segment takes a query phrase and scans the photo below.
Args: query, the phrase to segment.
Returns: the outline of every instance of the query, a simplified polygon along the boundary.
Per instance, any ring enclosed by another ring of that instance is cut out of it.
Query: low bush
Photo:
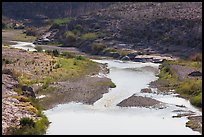
[[[82,35],[81,38],[83,40],[90,40],[95,39],[99,36],[95,33],[86,33]]]
[[[34,48],[38,51],[36,52],[42,52],[43,49],[41,48],[43,47],[37,46]]]
[[[83,60],[87,59],[83,56],[80,55],[75,57],[77,60]]]
[[[75,28],[76,30],[83,31],[82,25],[78,24],[75,26]]]
[[[68,24],[71,20],[70,18],[58,18],[53,20],[53,25],[57,25],[60,26]]]
[[[102,43],[93,43],[92,45],[92,49],[96,55],[100,53],[100,52],[104,52],[103,51],[107,46]]]
[[[176,90],[177,92],[185,95],[196,96],[200,93],[201,93],[202,89],[202,80],[198,80],[191,79],[187,80],[183,82],[181,82],[181,83]]]
[[[76,40],[76,36],[72,31],[68,31],[64,33],[65,40],[69,42],[75,42]]]
[[[65,57],[66,58],[74,58],[75,57],[74,53],[68,52],[62,52],[61,56]]]
[[[41,114],[41,118],[35,122],[32,119],[28,118],[22,118],[20,122],[21,122],[20,124],[20,128],[13,128],[12,131],[13,133],[11,134],[16,135],[42,135],[46,133],[46,130],[48,126],[49,122],[47,118],[47,117],[44,116],[44,114]]]
[[[55,50],[46,50],[45,53],[47,53],[49,55],[57,57],[61,54],[59,52],[56,48]]]
[[[20,126],[25,127],[26,126],[30,127],[34,127],[35,125],[35,123],[32,118],[26,117],[22,117],[24,118],[21,118],[20,122]]]
[[[195,106],[200,107],[202,107],[202,93],[201,93],[196,96],[191,97],[190,99],[190,103]]]

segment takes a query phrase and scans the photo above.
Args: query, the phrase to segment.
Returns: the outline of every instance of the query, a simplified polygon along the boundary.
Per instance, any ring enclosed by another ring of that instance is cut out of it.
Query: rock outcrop
[[[12,72],[9,70],[3,70],[2,79],[2,134],[5,135],[11,134],[12,131],[11,128],[14,127],[18,126],[20,123],[20,119],[23,117],[28,117],[37,118],[36,109],[28,102],[24,102],[18,99],[19,95],[14,91],[14,88],[19,85],[18,81],[12,76]],[[7,73],[8,72],[10,73]]]

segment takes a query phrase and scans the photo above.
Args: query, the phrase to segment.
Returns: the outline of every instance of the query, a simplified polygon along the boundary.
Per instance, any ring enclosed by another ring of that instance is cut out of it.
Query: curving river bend
[[[187,121],[187,117],[175,118],[171,117],[179,113],[173,112],[171,111],[176,110],[190,110],[194,112],[198,115],[201,115],[201,112],[195,108],[186,100],[178,97],[174,94],[169,95],[165,95],[149,93],[140,93],[140,89],[146,88],[151,81],[157,80],[156,73],[158,73],[158,68],[159,64],[150,63],[128,62],[123,62],[115,60],[93,60],[100,63],[107,63],[110,70],[110,72],[107,76],[116,84],[116,88],[111,89],[108,93],[104,94],[102,98],[93,104],[95,105],[89,105],[78,103],[73,102],[66,104],[61,104],[51,109],[44,112],[48,118],[51,123],[47,131],[46,135],[75,135],[73,134],[81,135],[79,134],[86,135],[98,135],[111,134],[120,135],[124,134],[129,135],[147,135],[147,134],[151,135],[155,134],[156,135],[163,134],[161,135],[182,134],[180,135],[189,134],[195,134],[199,135],[200,133],[192,130],[184,125]],[[150,97],[165,103],[165,109],[154,109],[137,107],[133,107],[123,108],[116,106],[119,102],[125,99],[133,95],[145,96]],[[31,43],[21,42],[16,42],[16,45],[11,45],[12,47],[17,48],[33,51],[35,46]],[[175,105],[183,105],[187,108],[179,108]]]
[[[140,93],[140,89],[148,87],[149,82],[156,80],[157,78],[155,75],[158,69],[159,64],[147,63],[125,62],[114,60],[93,60],[100,63],[107,63],[110,70],[110,72],[107,76],[116,84],[116,88],[111,89],[108,93],[104,94],[103,97],[92,105],[88,105],[77,103],[71,102],[73,103],[63,104],[59,105],[52,109],[45,111],[45,113],[51,123],[47,131],[48,135],[54,134],[67,135],[65,134],[73,135],[78,134],[85,135],[90,135],[94,134],[96,135],[113,134],[120,135],[124,134],[128,135],[135,134],[139,135],[146,134],[155,135],[162,134],[201,134],[198,132],[196,132],[185,126],[186,121],[187,123],[187,118],[184,117],[180,118],[172,118],[172,116],[177,114],[171,111],[182,108],[175,107],[178,105],[183,105],[187,107],[181,109],[186,110],[190,110],[200,114],[200,112],[192,106],[190,104],[187,100],[180,98],[174,96],[176,95],[162,95],[150,93]],[[134,107],[128,108],[123,108],[116,106],[119,102],[125,99],[133,95],[133,94],[150,97],[166,103],[164,109],[155,109]],[[150,69],[147,69],[147,65]]]

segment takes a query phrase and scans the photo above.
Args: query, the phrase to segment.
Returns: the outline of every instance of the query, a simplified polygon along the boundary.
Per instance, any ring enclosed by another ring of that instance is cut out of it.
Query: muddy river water
[[[176,98],[176,94],[165,95],[152,93],[141,93],[140,90],[147,87],[150,82],[157,79],[156,75],[158,72],[158,68],[159,64],[149,63],[129,62],[125,62],[114,60],[93,60],[100,63],[107,63],[110,70],[110,73],[106,75],[116,84],[116,88],[111,89],[108,93],[104,94],[103,97],[96,102],[92,105],[88,105],[79,103],[72,102],[67,104],[61,104],[57,106],[52,109],[45,111],[45,113],[51,123],[48,129],[46,134],[53,135],[57,134],[64,135],[68,134],[72,135],[79,134],[86,135],[84,134],[90,135],[94,134],[96,135],[113,134],[120,135],[124,134],[129,135],[133,134],[138,135],[151,134],[149,135],[157,134],[200,134],[185,126],[187,119],[186,117],[176,118],[171,118],[179,113],[171,111],[178,110],[182,110],[186,111],[191,110],[197,115],[202,114],[198,110],[191,105],[187,100],[177,97]],[[126,108],[117,106],[118,103],[127,98],[133,95],[138,96],[143,96],[150,97],[154,99],[158,100],[164,103],[163,109],[152,108],[136,107],[126,107]],[[176,105],[180,105],[187,106],[182,108]],[[154,90],[156,93],[156,89],[151,89]]]
[[[116,60],[92,60],[99,63],[107,63],[110,73],[105,76],[108,77],[116,84],[116,88],[111,89],[108,93],[104,94],[102,98],[97,101],[92,105],[88,105],[80,103],[71,102],[71,103],[57,105],[57,106],[51,109],[44,111],[46,115],[51,123],[48,129],[46,134],[51,135],[81,135],[103,135],[108,134],[123,135],[121,134],[131,135],[135,134],[136,135],[157,135],[161,134],[165,135],[178,134],[184,135],[185,134],[201,134],[185,126],[185,124],[188,121],[186,117],[176,118],[171,117],[183,112],[175,112],[175,110],[180,110],[184,112],[189,111],[193,111],[197,115],[201,115],[201,112],[190,104],[189,101],[182,98],[177,97],[176,94],[162,95],[164,94],[156,94],[158,89],[151,89],[156,93],[140,93],[141,89],[147,88],[149,83],[157,79],[156,75],[158,71],[159,64],[151,63],[129,62],[124,62]],[[154,99],[158,100],[164,103],[163,107],[162,109],[156,108],[132,107],[120,107],[116,105],[121,102],[121,101],[133,95],[138,96],[143,96],[150,97]],[[35,51],[35,45],[31,43],[24,42],[20,42],[12,41],[18,44],[11,45],[11,47],[25,49],[23,50]],[[181,105],[186,106],[181,108]]]

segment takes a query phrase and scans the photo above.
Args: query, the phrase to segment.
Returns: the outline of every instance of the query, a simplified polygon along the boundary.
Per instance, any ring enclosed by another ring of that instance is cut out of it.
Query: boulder
[[[146,61],[142,58],[134,58],[133,61],[138,62],[144,62]]]
[[[202,76],[202,73],[199,71],[194,71],[190,73],[189,72],[188,76],[192,76],[193,77],[198,76]]]
[[[125,56],[120,59],[123,61],[129,61],[131,59],[127,56]]]
[[[152,62],[155,63],[162,63],[163,61],[163,59],[153,59]]]
[[[34,97],[35,98],[36,97],[32,87],[31,87],[24,85],[23,85],[21,89],[22,89],[22,95],[24,95],[28,97]]]
[[[119,58],[120,56],[120,54],[115,52],[111,52],[110,51],[109,56],[115,58]]]
[[[137,55],[137,53],[129,53],[127,56],[131,59],[129,60],[134,60],[134,59]]]

